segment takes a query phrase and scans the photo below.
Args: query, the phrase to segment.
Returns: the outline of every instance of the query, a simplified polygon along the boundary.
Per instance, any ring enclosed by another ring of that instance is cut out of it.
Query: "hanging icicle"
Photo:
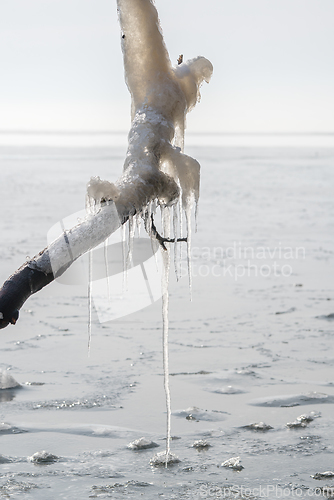
[[[90,250],[88,254],[89,261],[88,268],[88,358],[90,355],[91,344],[92,330],[92,277],[93,265],[92,250]]]
[[[169,282],[170,260],[170,247],[167,242],[166,250],[161,249],[163,263],[162,286],[162,306],[163,328],[163,333],[162,337],[163,343],[163,359],[164,381],[164,386],[166,398],[166,411],[167,415],[166,428],[166,462],[165,466],[167,467],[170,454],[171,428],[171,403],[169,379],[169,357],[168,342],[169,320]],[[162,216],[163,232],[164,238],[170,238],[170,215],[169,208],[165,207],[161,210]]]

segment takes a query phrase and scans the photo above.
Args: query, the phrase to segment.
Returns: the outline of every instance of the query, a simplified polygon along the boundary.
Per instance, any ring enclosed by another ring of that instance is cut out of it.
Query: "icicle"
[[[163,359],[164,381],[164,386],[166,397],[167,424],[166,441],[166,458],[165,467],[167,468],[170,455],[171,427],[171,404],[169,380],[168,332],[169,326],[169,320],[168,316],[169,306],[169,281],[170,259],[170,249],[167,243],[167,251],[162,249],[161,248],[163,263],[162,288],[162,301],[163,323]],[[164,237],[168,238],[170,234],[170,215],[168,207],[161,210],[164,233]]]
[[[92,250],[90,250],[89,253],[88,280],[88,357],[90,356],[91,340],[92,317]]]
[[[189,284],[190,296],[190,300],[192,300],[192,276],[191,255],[191,240],[192,234],[191,221],[192,205],[192,204],[189,199],[188,202],[185,208],[186,222],[187,230],[187,256],[188,274]]]
[[[140,237],[141,227],[142,217],[142,213],[137,213],[135,216],[136,226],[138,238]]]
[[[179,261],[178,254],[179,250],[179,246],[177,242],[178,234],[178,230],[179,226],[178,222],[179,202],[173,206],[173,235],[175,240],[174,249],[174,268],[175,274],[177,281],[179,280],[179,276],[178,269]]]
[[[126,262],[126,266],[127,270],[131,268],[133,265],[133,243],[135,228],[135,222],[132,215],[129,218],[129,224],[128,245],[128,252]]]
[[[195,203],[195,232],[197,232],[198,226],[198,200],[196,200]]]
[[[124,294],[127,288],[127,258],[126,237],[126,224],[123,224],[121,228],[122,248],[123,268],[123,284],[122,282],[123,290],[123,294]]]
[[[147,212],[146,225],[147,223],[146,229],[149,235],[150,234],[151,234],[152,225],[152,221],[151,217],[152,213],[152,202],[150,202],[147,207]]]
[[[108,301],[111,302],[110,287],[109,273],[108,254],[108,238],[107,238],[104,243],[104,255],[105,263],[106,275],[107,283],[108,297]]]
[[[183,215],[182,204],[180,200],[178,204],[179,206],[179,226],[180,238],[183,238]]]
[[[88,292],[87,290],[88,298],[88,354],[88,358],[90,355],[91,342],[92,328],[92,250],[89,250],[88,255]],[[92,214],[96,213],[96,201],[91,194],[87,188],[86,199],[86,214]]]
[[[150,236],[152,255],[153,253],[155,261],[157,272],[159,268],[157,256],[157,246],[160,246],[158,245],[156,240],[152,235],[152,217],[154,213],[155,215],[155,202],[151,202],[148,204],[147,211],[147,231]]]

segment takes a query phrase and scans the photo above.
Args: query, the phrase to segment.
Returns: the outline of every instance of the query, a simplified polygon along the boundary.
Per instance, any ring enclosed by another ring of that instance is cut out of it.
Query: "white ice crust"
[[[106,240],[107,237],[120,227],[121,222],[114,202],[111,201],[104,204],[94,213],[87,214],[86,218],[76,226],[69,230],[62,233],[54,242],[50,244],[47,250],[42,253],[29,263],[29,267],[33,268],[48,274],[52,272],[55,276],[59,276],[79,257]]]

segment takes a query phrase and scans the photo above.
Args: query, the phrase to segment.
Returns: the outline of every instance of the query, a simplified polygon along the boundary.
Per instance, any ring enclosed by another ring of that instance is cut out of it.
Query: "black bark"
[[[0,290],[0,329],[5,328],[10,323],[15,324],[19,316],[19,310],[28,298],[34,293],[35,293],[55,279],[53,273],[46,274],[38,270],[29,267],[29,261],[23,265],[12,275],[5,282]]]

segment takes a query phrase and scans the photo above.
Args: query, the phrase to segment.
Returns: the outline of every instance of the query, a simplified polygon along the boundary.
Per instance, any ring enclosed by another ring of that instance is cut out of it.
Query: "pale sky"
[[[182,52],[186,60],[201,54],[213,62],[214,72],[210,85],[203,84],[201,103],[188,115],[188,131],[243,132],[334,132],[334,0],[156,0],[166,43],[173,63]],[[0,6],[0,130],[128,130],[130,122],[130,97],[124,82],[116,6],[116,0],[4,0]]]

